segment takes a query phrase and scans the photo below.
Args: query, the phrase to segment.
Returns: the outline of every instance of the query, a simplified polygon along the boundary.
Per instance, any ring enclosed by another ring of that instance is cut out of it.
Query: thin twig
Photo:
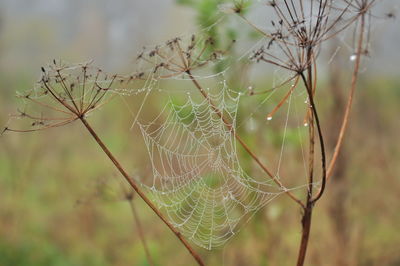
[[[148,261],[151,266],[155,266],[155,264],[148,247],[144,232],[141,221],[140,222],[139,214],[136,210],[136,208],[134,202],[134,192],[132,191],[128,191],[122,183],[120,181],[121,188],[124,194],[124,199],[129,203],[134,219],[136,226],[137,231],[140,239]]]
[[[328,167],[327,174],[327,180],[331,177],[344,140],[344,136],[347,129],[351,110],[358,78],[359,70],[361,61],[363,41],[364,40],[365,18],[364,13],[361,18],[360,34],[358,44],[356,55],[356,59],[352,76],[351,85],[349,92],[348,100],[343,118],[341,127],[337,141],[335,147],[334,153]]]
[[[141,222],[139,218],[139,215],[134,204],[133,198],[132,197],[128,199],[129,204],[134,218],[138,233],[142,243],[143,248],[145,252],[148,262],[151,266],[154,266],[155,264],[148,247],[143,230],[143,228]]]

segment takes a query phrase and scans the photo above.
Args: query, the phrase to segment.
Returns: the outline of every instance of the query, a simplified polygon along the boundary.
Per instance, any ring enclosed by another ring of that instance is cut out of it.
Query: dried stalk
[[[148,247],[143,230],[143,228],[141,222],[139,218],[139,214],[137,213],[136,208],[134,204],[133,198],[131,194],[130,194],[128,200],[135,222],[139,237],[142,243],[143,248],[145,252],[148,263],[152,266],[156,265],[155,264]]]
[[[358,44],[356,54],[356,59],[352,76],[351,85],[349,92],[348,100],[343,118],[341,127],[337,141],[335,147],[334,153],[328,167],[327,174],[328,180],[332,175],[338,157],[344,140],[345,133],[347,129],[353,101],[356,87],[358,79],[360,65],[361,61],[361,57],[363,53],[363,48],[365,25],[365,12],[361,16],[360,35],[358,40]]]
[[[297,266],[303,266],[305,259],[308,245],[311,226],[313,208],[315,204],[321,197],[325,191],[326,183],[326,156],[324,140],[321,127],[320,121],[314,99],[314,95],[316,88],[315,82],[313,82],[313,67],[316,68],[316,66],[310,62],[315,62],[312,49],[310,46],[307,53],[307,61],[310,63],[307,69],[308,78],[307,79],[302,71],[300,75],[306,88],[310,104],[310,108],[311,110],[309,118],[309,167],[308,188],[306,200],[306,206],[303,210],[302,225],[302,234],[297,263]],[[321,151],[321,160],[322,170],[321,187],[319,192],[313,199],[314,173],[315,143],[315,125],[317,129],[320,147]]]
[[[137,231],[143,247],[148,262],[151,266],[155,266],[155,264],[148,247],[143,228],[142,224],[139,217],[139,213],[136,210],[136,208],[134,202],[134,193],[133,191],[129,191],[124,187],[122,183],[120,183],[124,194],[124,197],[129,204],[131,209],[136,226]]]

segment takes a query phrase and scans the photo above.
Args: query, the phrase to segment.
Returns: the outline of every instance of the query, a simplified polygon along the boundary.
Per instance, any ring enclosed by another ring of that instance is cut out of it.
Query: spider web
[[[185,72],[173,71],[160,65],[176,66],[182,56],[167,43],[140,53],[142,67],[151,74],[145,78],[145,85],[130,94],[141,95],[142,99],[135,111],[126,103],[133,118],[131,129],[138,126],[147,149],[152,175],[149,179],[137,179],[151,196],[152,199],[166,215],[173,226],[177,228],[185,237],[197,245],[210,250],[222,246],[238,232],[250,219],[255,213],[282,193],[305,187],[306,183],[302,179],[300,185],[292,183],[287,187],[275,183],[264,174],[250,169],[252,176],[248,175],[239,162],[235,136],[237,129],[242,128],[245,123],[255,116],[271,124],[270,119],[258,117],[261,113],[266,115],[270,106],[264,106],[274,98],[280,98],[285,91],[274,89],[268,94],[257,97],[249,108],[252,112],[244,117],[236,118],[241,97],[248,95],[247,87],[234,90],[226,85],[225,74],[230,66],[217,73],[209,73],[210,68],[224,57],[218,57],[204,69],[196,69],[192,75],[206,86],[213,86],[218,79],[224,85],[204,89],[208,98],[198,98],[200,92],[189,89],[194,86]],[[297,124],[298,138],[302,139],[300,132],[304,131],[303,122],[293,121],[288,116],[294,112],[302,119],[304,115],[291,108],[292,97],[304,104],[304,90],[301,94],[292,93],[286,102],[287,114],[274,116],[273,123],[279,123],[284,120],[284,130],[273,176],[277,180],[281,180],[281,167],[285,156],[286,130]],[[149,119],[146,113],[147,105],[159,94],[163,94],[162,100],[168,99],[154,119]],[[283,69],[274,74],[274,88],[291,78]],[[181,47],[189,47],[193,41],[191,34],[178,37]],[[237,61],[248,61],[246,57],[255,48],[243,47],[247,51]],[[173,80],[190,86],[167,86]],[[195,37],[202,50],[205,39],[201,37]],[[177,99],[185,98],[183,102]]]
[[[284,191],[269,180],[259,181],[247,175],[240,165],[238,160],[235,139],[236,114],[241,94],[235,95],[224,86],[218,93],[209,93],[209,98],[196,103],[189,95],[184,104],[176,104],[171,98],[161,112],[154,120],[148,123],[138,123],[146,145],[151,162],[153,175],[152,184],[147,187],[159,207],[165,210],[172,224],[176,227],[188,238],[198,245],[207,249],[211,249],[222,245],[239,230],[240,224],[275,197]],[[220,116],[221,112],[231,122],[229,127]],[[210,105],[209,100],[215,103],[215,109]]]

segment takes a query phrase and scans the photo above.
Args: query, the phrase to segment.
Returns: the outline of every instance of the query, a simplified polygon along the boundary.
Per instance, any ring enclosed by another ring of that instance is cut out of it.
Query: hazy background
[[[78,124],[65,128],[30,134],[6,134],[0,138],[0,265],[148,265],[136,231],[128,203],[122,200],[117,173],[89,137]],[[400,111],[400,24],[397,18],[388,20],[378,19],[374,26],[370,60],[366,60],[360,82],[345,150],[347,154],[340,163],[339,178],[328,187],[328,192],[315,210],[307,265],[338,265],[343,262],[352,265],[400,265],[400,204],[398,198],[400,187],[400,152],[398,137],[400,126],[398,115]],[[30,88],[39,76],[41,66],[55,59],[78,62],[94,59],[96,65],[110,71],[128,72],[135,69],[134,60],[143,45],[162,43],[168,38],[195,30],[194,10],[176,5],[173,0],[114,1],[104,0],[0,0],[0,126],[6,124],[9,114],[15,111],[18,102],[14,96],[15,92]],[[225,248],[210,252],[198,248],[208,265],[294,265],[300,234],[300,210],[284,197],[280,197],[261,211]],[[147,155],[142,146],[138,151],[125,125],[131,122],[132,116],[114,104],[102,111],[103,115],[94,122],[107,143],[131,172],[135,172]],[[193,261],[175,238],[141,201],[137,200],[136,205],[143,223],[151,252],[157,265],[192,265]],[[261,131],[247,137],[252,146],[275,147],[262,139]],[[399,7],[397,1],[387,1],[378,9],[380,15],[393,11],[396,16]],[[336,111],[329,101],[323,110],[326,121],[334,121]],[[326,131],[338,130],[334,125]],[[327,90],[324,95],[329,96],[331,92]],[[341,71],[349,72],[346,66]],[[296,172],[295,168],[286,171]]]
[[[1,56],[0,62],[3,72],[25,69],[30,72],[37,71],[37,66],[48,62],[54,58],[60,58],[74,62],[95,59],[97,64],[111,70],[121,68],[133,63],[136,55],[144,45],[156,44],[174,36],[195,30],[194,11],[188,8],[176,5],[174,0],[154,0],[138,1],[120,0],[116,1],[98,0],[34,0],[1,0],[0,4]],[[398,31],[400,24],[398,19],[390,21],[378,19],[373,28],[374,34],[371,40],[381,40],[375,44],[371,54],[374,58],[373,70],[393,75],[397,75],[396,67],[400,57],[398,50],[400,39]],[[396,15],[400,5],[392,1],[385,1],[382,5],[377,8],[377,14],[382,15],[390,12]],[[264,15],[256,14],[253,21],[265,23]]]

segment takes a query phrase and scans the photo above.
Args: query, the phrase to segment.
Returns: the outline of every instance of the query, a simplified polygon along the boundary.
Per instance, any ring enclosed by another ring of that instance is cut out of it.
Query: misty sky
[[[194,29],[193,13],[189,8],[175,6],[174,0],[120,0],[116,1],[102,0],[0,0],[0,67],[6,71],[12,71],[21,70],[36,73],[39,66],[56,58],[60,58],[73,62],[95,59],[97,65],[113,69],[122,68],[134,62],[134,58],[143,45],[155,44],[174,36],[182,34]],[[399,64],[400,56],[398,49],[400,45],[400,27],[399,18],[389,20],[377,20],[374,32],[373,46],[371,50],[374,63],[367,66],[383,73],[399,74],[400,70]],[[380,14],[391,12],[397,13],[399,4],[392,4],[399,1],[386,0],[386,4],[379,9]]]

